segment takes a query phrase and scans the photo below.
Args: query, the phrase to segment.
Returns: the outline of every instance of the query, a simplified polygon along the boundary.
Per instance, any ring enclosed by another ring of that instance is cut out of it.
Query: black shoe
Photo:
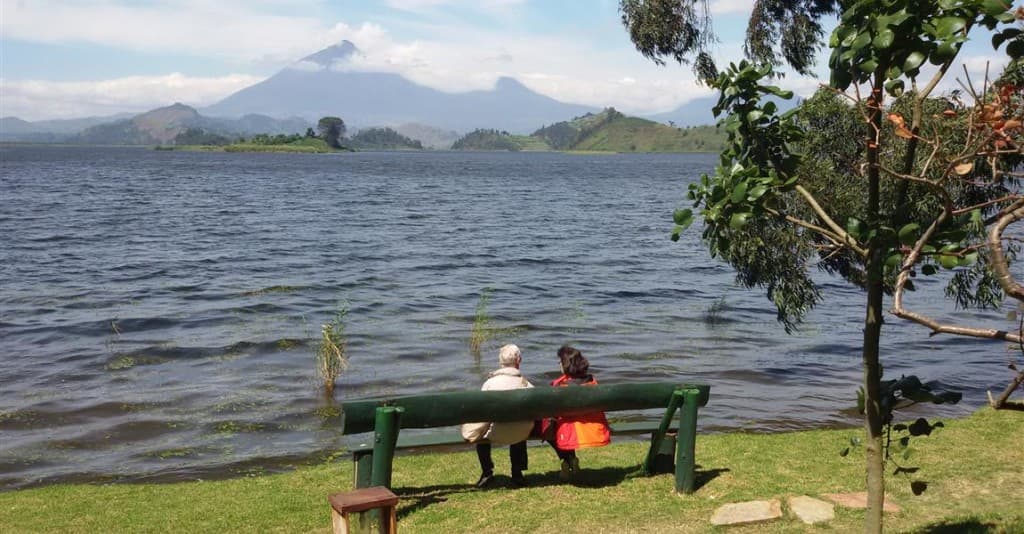
[[[483,473],[475,484],[476,488],[484,488],[490,486],[494,479],[493,473]]]
[[[521,476],[511,478],[511,485],[516,488],[524,488],[528,486],[526,479],[522,476]]]

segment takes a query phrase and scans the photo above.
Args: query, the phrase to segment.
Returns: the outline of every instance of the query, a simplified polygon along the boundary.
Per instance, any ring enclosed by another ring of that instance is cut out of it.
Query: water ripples
[[[675,243],[668,240],[672,210],[684,204],[685,183],[714,166],[714,155],[620,155],[408,153],[325,155],[179,153],[118,148],[17,147],[4,150],[0,179],[0,340],[0,486],[8,488],[59,481],[183,480],[279,470],[334,454],[361,438],[341,437],[337,412],[318,393],[314,359],[321,326],[345,306],[350,367],[337,384],[341,399],[476,389],[495,365],[497,347],[511,341],[524,348],[524,372],[539,386],[556,375],[555,350],[564,343],[576,344],[589,358],[602,384],[664,380],[711,384],[711,402],[701,413],[701,430],[773,431],[859,424],[852,408],[860,375],[860,293],[841,283],[821,277],[828,299],[795,335],[784,334],[762,293],[737,288],[730,268],[709,258],[694,230]],[[984,389],[1003,386],[1002,356],[983,341],[931,339],[920,329],[893,321],[885,326],[886,374],[916,374],[965,391],[965,402],[955,408],[913,407],[921,413],[963,414],[984,403]],[[468,344],[480,295],[489,291],[489,338],[478,356]],[[921,286],[914,299],[943,313],[941,289]],[[658,419],[653,412],[613,414],[618,419]],[[972,320],[992,317],[970,311]]]

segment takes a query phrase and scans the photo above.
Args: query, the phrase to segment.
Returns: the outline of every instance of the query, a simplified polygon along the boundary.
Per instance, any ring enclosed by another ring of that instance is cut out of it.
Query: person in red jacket
[[[560,476],[561,480],[569,480],[580,470],[579,462],[575,452],[577,449],[604,446],[610,443],[610,431],[604,412],[596,412],[579,416],[562,417],[544,420],[542,427],[543,435],[549,438],[547,442],[552,445],[561,461]],[[552,386],[561,387],[596,385],[597,381],[589,371],[589,363],[579,350],[566,345],[561,347],[558,352],[562,375],[551,383]]]

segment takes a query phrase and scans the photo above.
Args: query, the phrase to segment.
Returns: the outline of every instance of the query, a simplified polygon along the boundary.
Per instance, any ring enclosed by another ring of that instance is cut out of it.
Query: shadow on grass
[[[433,504],[446,502],[449,496],[462,493],[498,491],[517,491],[509,476],[496,474],[492,483],[486,488],[478,489],[471,483],[438,485],[421,487],[393,488],[394,493],[401,499],[402,505],[397,514],[398,520]],[[558,472],[530,473],[525,476],[528,487],[518,490],[527,491],[532,488],[568,485],[585,488],[599,488],[616,486],[629,478],[639,478],[644,476],[639,465],[619,468],[609,467],[594,469],[584,469],[572,480],[567,482],[560,480]],[[699,465],[696,474],[696,486],[697,490],[724,472],[728,472],[729,468],[713,469],[701,469]]]
[[[1010,519],[1006,521],[994,520],[982,520],[975,518],[964,518],[962,519],[948,519],[922,527],[913,532],[920,534],[983,534],[1021,532],[1024,527],[1024,518],[1018,519]]]

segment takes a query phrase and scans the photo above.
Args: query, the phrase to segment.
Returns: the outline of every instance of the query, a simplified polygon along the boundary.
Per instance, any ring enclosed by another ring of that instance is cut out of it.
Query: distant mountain
[[[37,121],[26,121],[16,117],[6,117],[0,118],[0,141],[60,142],[65,140],[70,136],[78,133],[91,126],[118,120],[132,116],[131,112],[101,117],[92,117],[73,119],[61,119]]]
[[[457,93],[442,92],[413,82],[398,74],[352,70],[352,56],[359,52],[352,43],[345,41],[306,57],[265,80],[235,93],[203,110],[205,115],[235,117],[250,113],[258,113],[273,116],[299,116],[311,121],[327,115],[341,116],[349,127],[392,126],[413,122],[449,130],[466,131],[478,128],[497,128],[514,132],[528,132],[539,125],[597,110],[587,106],[564,103],[532,91],[511,77],[500,78],[492,90]]]
[[[709,125],[716,125],[719,119],[714,118],[712,109],[718,102],[718,96],[710,96],[696,99],[686,103],[671,111],[648,116],[644,118],[667,124],[670,122],[678,127]],[[785,100],[770,95],[767,99],[775,102],[780,112],[786,111],[793,108],[801,101],[797,98]]]
[[[491,129],[478,129],[460,138],[452,147],[457,150],[505,150],[509,151],[568,150],[616,152],[696,152],[719,151],[725,146],[725,133],[714,126],[706,126],[679,128],[640,118],[627,116],[610,107],[598,113],[591,113],[544,127],[527,136],[513,135],[507,132]]]
[[[705,125],[715,125],[717,121],[712,112],[712,109],[718,100],[716,96],[710,96],[695,99],[680,106],[673,110],[657,114],[644,116],[644,117],[657,122],[668,124],[670,122],[678,127],[696,126]]]
[[[412,139],[420,141],[424,147],[434,149],[449,149],[460,136],[457,132],[450,130],[444,130],[434,127],[416,123],[405,123],[393,127],[394,130],[403,135]]]
[[[281,120],[259,115],[247,115],[239,119],[220,119],[201,116],[193,107],[178,103],[169,106],[156,109],[130,118],[92,126],[67,140],[85,144],[125,144],[132,145],[171,144],[178,135],[188,129],[196,129],[215,134],[229,136],[250,135],[259,133],[272,134],[285,134],[302,133],[313,124],[301,119],[291,119]]]

